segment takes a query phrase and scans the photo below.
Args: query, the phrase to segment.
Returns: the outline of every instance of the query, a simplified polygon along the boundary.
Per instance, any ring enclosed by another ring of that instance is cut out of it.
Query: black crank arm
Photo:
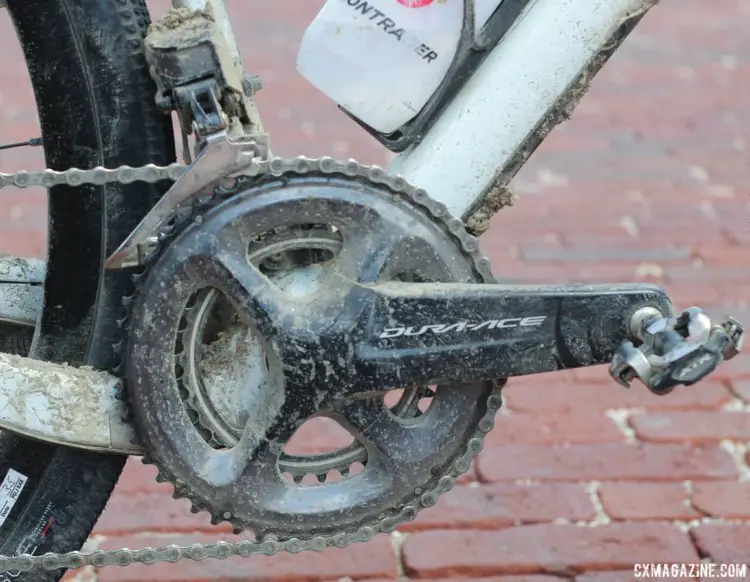
[[[458,382],[526,375],[610,363],[619,344],[628,337],[630,317],[640,308],[653,307],[665,315],[672,315],[672,305],[666,293],[658,287],[642,284],[623,284],[584,286],[520,286],[473,284],[420,284],[388,283],[369,287],[372,307],[358,334],[355,355],[356,376],[346,383],[349,394],[419,384],[429,384],[450,381]]]

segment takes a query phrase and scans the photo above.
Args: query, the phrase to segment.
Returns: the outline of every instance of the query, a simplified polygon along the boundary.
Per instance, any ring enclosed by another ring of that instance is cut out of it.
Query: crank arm
[[[666,292],[652,285],[530,286],[385,283],[368,288],[372,305],[362,327],[351,336],[365,338],[355,348],[354,376],[343,379],[349,396],[411,385],[512,377],[610,363],[609,371],[614,380],[628,388],[633,379],[640,379],[654,394],[665,395],[678,385],[693,385],[712,373],[722,362],[736,356],[744,345],[745,327],[731,317],[715,325],[700,309],[693,307],[676,316]]]
[[[363,339],[356,347],[356,372],[348,384],[350,393],[375,391],[415,384],[430,384],[444,382],[468,382],[481,379],[506,378],[610,363],[619,345],[630,336],[630,321],[634,314],[646,308],[669,317],[673,306],[664,291],[651,285],[543,286],[519,286],[472,284],[415,284],[387,283],[369,287],[372,309],[359,334]]]
[[[143,261],[155,244],[158,228],[176,211],[184,207],[208,187],[214,185],[221,179],[236,173],[249,165],[253,159],[259,155],[258,144],[254,138],[230,138],[223,132],[206,137],[206,144],[195,160],[165,194],[114,253],[104,262],[107,269],[119,269],[141,265]]]
[[[142,454],[142,450],[132,442],[135,436],[131,426],[123,421],[125,405],[118,397],[121,387],[121,380],[107,373],[88,369],[81,369],[23,357],[0,353],[0,429],[51,443],[102,452],[136,455]]]

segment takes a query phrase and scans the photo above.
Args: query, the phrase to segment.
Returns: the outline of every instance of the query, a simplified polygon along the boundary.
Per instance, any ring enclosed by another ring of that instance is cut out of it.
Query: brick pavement
[[[603,368],[511,381],[497,427],[467,480],[394,537],[380,536],[371,544],[317,554],[108,570],[97,573],[101,582],[149,580],[301,582],[347,580],[383,581],[398,578],[500,582],[547,582],[574,577],[579,582],[613,582],[630,579],[633,562],[695,562],[702,558],[750,564],[750,358],[745,356],[724,367],[714,380],[660,399],[637,387],[627,391],[610,383]],[[680,305],[698,303],[716,314],[731,311],[750,320],[750,215],[748,147],[750,136],[750,37],[746,32],[750,9],[748,0],[662,0],[604,70],[571,121],[555,131],[519,175],[515,183],[522,196],[516,207],[497,218],[482,243],[499,276],[525,282],[598,281],[652,281],[665,286]],[[277,153],[346,156],[384,164],[387,154],[330,103],[294,75],[297,40],[322,1],[279,0],[249,3],[229,0],[247,63],[266,79],[259,101]],[[155,483],[150,468],[131,462],[91,542],[102,547],[161,545],[230,535],[169,498],[169,486]],[[4,194],[0,201],[0,242],[3,250],[36,255],[43,254],[44,198],[41,192]],[[32,136],[35,119],[21,61],[13,60],[0,71],[0,110],[5,142]],[[29,151],[1,154],[1,168],[38,167],[39,156]],[[322,448],[338,437],[320,430],[309,436]],[[3,54],[18,54],[7,34],[0,34]],[[156,11],[164,11],[164,0],[153,3]]]

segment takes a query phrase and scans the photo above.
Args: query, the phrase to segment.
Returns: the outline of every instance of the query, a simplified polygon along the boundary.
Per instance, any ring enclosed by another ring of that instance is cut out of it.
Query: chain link
[[[476,455],[482,450],[485,436],[494,426],[495,415],[501,406],[501,383],[497,383],[487,401],[485,414],[478,424],[476,431],[468,441],[464,453],[454,460],[448,473],[440,478],[432,489],[419,493],[415,501],[403,507],[399,513],[380,520],[377,524],[360,527],[354,531],[302,539],[279,540],[272,535],[260,540],[247,540],[183,546],[172,545],[161,548],[98,550],[88,553],[78,551],[59,554],[0,556],[0,572],[69,569],[77,569],[87,566],[98,568],[117,565],[175,563],[185,560],[225,559],[234,556],[274,555],[284,552],[294,554],[304,551],[320,552],[330,547],[344,548],[354,543],[368,542],[379,533],[392,533],[399,524],[413,520],[421,509],[435,506],[439,496],[453,488],[456,478],[467,471]],[[401,177],[388,174],[384,169],[374,166],[364,166],[353,160],[342,162],[327,158],[316,159],[299,157],[291,159],[254,160],[243,174],[253,176],[267,173],[276,176],[292,173],[303,174],[314,172],[322,174],[338,174],[352,178],[363,178],[408,198],[411,202],[428,210],[434,219],[457,239],[465,253],[473,259],[475,269],[484,282],[493,282],[489,260],[479,253],[478,240],[467,232],[461,220],[451,217],[443,204],[430,198],[424,190],[410,185]],[[167,179],[175,180],[187,169],[179,163],[164,167],[149,165],[137,168],[126,166],[115,169],[96,168],[89,170],[72,169],[60,172],[49,170],[33,173],[0,174],[0,188],[10,185],[18,187],[68,185],[144,182],[155,182]]]

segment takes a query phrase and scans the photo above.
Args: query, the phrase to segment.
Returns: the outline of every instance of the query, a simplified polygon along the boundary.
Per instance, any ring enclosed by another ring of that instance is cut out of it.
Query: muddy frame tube
[[[389,168],[445,204],[452,215],[460,217],[472,226],[471,217],[485,205],[491,206],[493,195],[501,196],[512,178],[556,125],[568,118],[594,77],[648,10],[656,4],[657,0],[533,0],[459,93],[454,97],[418,144],[395,158]]]

